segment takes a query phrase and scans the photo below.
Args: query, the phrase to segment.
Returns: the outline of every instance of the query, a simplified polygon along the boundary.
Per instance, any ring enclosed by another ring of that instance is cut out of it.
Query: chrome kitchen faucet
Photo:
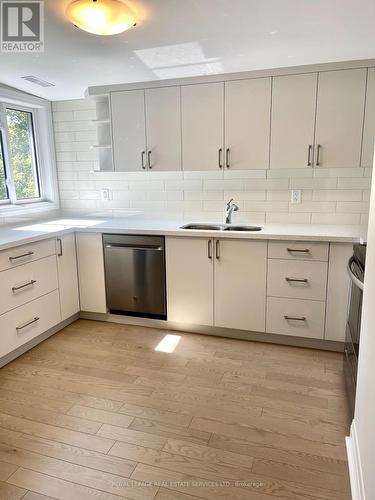
[[[226,206],[226,218],[225,223],[227,224],[231,224],[232,222],[232,213],[239,210],[239,207],[235,204],[231,202],[233,202],[233,198],[231,199],[230,199]]]

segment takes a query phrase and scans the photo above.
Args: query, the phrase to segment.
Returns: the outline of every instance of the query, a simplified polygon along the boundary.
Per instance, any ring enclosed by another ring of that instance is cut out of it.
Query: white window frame
[[[59,202],[57,182],[53,127],[52,118],[51,103],[46,100],[23,92],[13,88],[0,85],[0,104],[1,108],[0,113],[1,127],[6,130],[3,133],[3,143],[5,162],[9,161],[7,139],[5,108],[9,108],[32,113],[35,155],[37,164],[39,181],[40,197],[35,199],[23,200],[16,200],[14,185],[12,181],[12,170],[10,165],[6,165],[7,182],[9,199],[0,202],[0,216],[28,213],[55,209],[59,209]]]

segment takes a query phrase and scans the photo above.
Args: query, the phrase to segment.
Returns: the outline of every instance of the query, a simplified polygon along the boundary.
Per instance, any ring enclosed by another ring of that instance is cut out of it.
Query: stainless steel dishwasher
[[[164,237],[155,236],[104,234],[103,238],[106,286],[107,306],[111,313],[165,319],[167,314],[166,307],[165,266]]]

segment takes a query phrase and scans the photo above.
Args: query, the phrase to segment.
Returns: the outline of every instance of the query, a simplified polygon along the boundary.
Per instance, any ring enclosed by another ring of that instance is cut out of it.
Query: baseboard
[[[353,420],[350,432],[350,436],[346,438],[346,444],[348,460],[349,472],[351,487],[352,496],[352,500],[366,500],[363,481],[361,463],[360,454],[357,436],[355,420]]]
[[[85,319],[101,321],[106,321],[115,323],[154,328],[201,334],[222,337],[276,344],[316,349],[339,352],[343,352],[344,348],[343,342],[332,341],[328,340],[305,338],[251,331],[200,325],[177,323],[171,321],[112,314],[108,313],[96,313],[81,311],[80,318]]]
[[[13,351],[0,358],[0,368],[12,361],[45,340],[75,321],[79,318],[79,313],[77,313],[63,321],[29,341]]]

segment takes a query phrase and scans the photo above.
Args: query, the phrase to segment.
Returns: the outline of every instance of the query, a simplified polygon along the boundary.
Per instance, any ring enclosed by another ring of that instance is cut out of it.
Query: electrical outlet
[[[101,199],[104,201],[109,201],[110,199],[110,190],[107,188],[103,189],[101,189]]]
[[[291,203],[294,204],[300,204],[301,202],[302,195],[301,194],[301,190],[292,190],[291,193]]]

